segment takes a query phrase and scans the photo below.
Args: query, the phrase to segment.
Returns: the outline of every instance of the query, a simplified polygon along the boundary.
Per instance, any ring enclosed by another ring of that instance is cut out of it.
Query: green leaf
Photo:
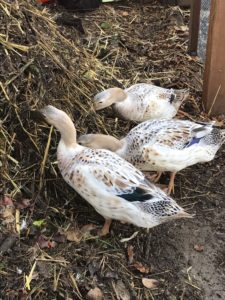
[[[101,23],[100,27],[105,30],[105,29],[109,29],[111,27],[109,23],[105,22],[104,22],[102,23]]]
[[[45,224],[45,220],[43,219],[39,220],[37,220],[33,222],[33,225],[39,227],[40,227]]]
[[[87,70],[89,71],[85,72],[86,73],[82,76],[85,77],[87,79],[91,79],[95,78],[95,74],[96,75],[92,70]]]

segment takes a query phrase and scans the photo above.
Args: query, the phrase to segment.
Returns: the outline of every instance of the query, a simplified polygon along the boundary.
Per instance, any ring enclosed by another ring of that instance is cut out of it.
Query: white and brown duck
[[[129,162],[142,171],[157,171],[158,173],[155,182],[160,178],[162,172],[171,172],[170,181],[168,188],[168,194],[170,194],[174,187],[174,181],[176,173],[185,168],[195,164],[211,161],[215,156],[217,152],[225,140],[225,130],[218,127],[210,123],[201,123],[184,120],[173,119],[169,120],[156,120],[143,122],[135,127],[123,138],[119,140],[112,136],[100,134],[89,134],[80,136],[78,142],[84,146],[96,149],[107,149],[114,152]]]
[[[54,107],[49,105],[40,110],[46,121],[58,129],[62,135],[57,150],[58,165],[64,180],[95,208],[97,212],[105,218],[105,224],[102,229],[101,234],[103,235],[108,233],[112,219],[130,223],[140,227],[150,228],[167,221],[185,217],[190,217],[175,201],[152,183],[146,180],[145,176],[138,169],[116,154],[110,151],[102,149],[91,149],[78,144],[76,138],[76,130],[72,121],[66,113]]]
[[[168,89],[156,86],[151,84],[140,83],[132,86],[124,90],[116,87],[107,89],[97,94],[94,98],[94,106],[95,110],[100,110],[109,106],[113,105],[113,108],[125,119],[134,121],[141,122],[152,119],[163,119],[161,118],[172,119],[176,115],[178,110],[182,103],[190,95],[187,89],[178,90],[174,89]]]

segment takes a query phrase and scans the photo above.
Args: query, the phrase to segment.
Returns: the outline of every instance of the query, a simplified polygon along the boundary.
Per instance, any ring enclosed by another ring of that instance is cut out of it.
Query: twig
[[[220,92],[221,87],[221,83],[220,85],[213,100],[212,104],[209,110],[208,115],[211,115],[211,112],[214,105],[218,97],[219,92]]]
[[[70,272],[69,271],[69,276],[71,280],[71,282],[73,286],[77,292],[75,292],[77,296],[80,300],[83,300],[83,298],[80,292],[75,279],[72,273]]]
[[[45,150],[43,159],[41,164],[40,173],[39,192],[42,189],[43,183],[44,168],[45,168],[47,158],[49,150],[51,139],[52,134],[53,130],[53,126],[51,126],[50,129],[48,137],[48,139]]]
[[[34,61],[34,59],[32,59],[29,61],[21,68],[20,69],[18,73],[10,79],[6,81],[5,86],[8,86],[10,84],[15,80],[29,67]]]

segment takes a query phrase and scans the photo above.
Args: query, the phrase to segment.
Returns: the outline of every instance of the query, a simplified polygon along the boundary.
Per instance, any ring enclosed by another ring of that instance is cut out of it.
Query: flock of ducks
[[[197,163],[211,161],[225,140],[225,130],[219,128],[213,124],[207,123],[193,122],[186,120],[173,119],[182,103],[189,95],[187,90],[166,89],[149,84],[134,84],[129,89],[111,88],[97,94],[94,98],[94,108],[98,110],[113,105],[115,109],[123,118],[141,123],[135,127],[123,138],[119,140],[112,136],[100,134],[92,134],[82,135],[77,140],[75,127],[69,116],[64,112],[50,105],[40,110],[46,121],[60,131],[61,137],[57,150],[58,165],[64,180],[98,211],[105,219],[105,223],[98,235],[108,235],[112,219],[118,220],[122,222],[131,223],[139,227],[150,228],[173,219],[192,217],[171,198],[170,194],[174,187],[175,174],[181,170]],[[167,194],[146,177],[141,171],[158,171],[155,181],[159,180],[162,172],[171,172]]]

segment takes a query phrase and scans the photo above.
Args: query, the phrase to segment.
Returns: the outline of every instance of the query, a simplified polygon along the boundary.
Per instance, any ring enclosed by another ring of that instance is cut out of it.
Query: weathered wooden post
[[[200,16],[201,0],[192,0],[191,3],[191,12],[189,30],[189,40],[188,51],[190,55],[197,55],[198,43],[199,32]]]
[[[211,115],[224,114],[225,112],[225,22],[225,0],[211,0],[211,5],[209,23],[208,37],[206,54],[205,69],[204,75],[203,94],[203,101],[207,112]]]
[[[165,4],[174,4],[179,5],[183,4],[187,5],[191,2],[190,32],[189,39],[188,51],[190,55],[198,55],[200,59],[205,65],[203,85],[203,101],[205,108],[209,115],[225,114],[225,0],[189,0],[185,1],[179,0],[160,0]]]

